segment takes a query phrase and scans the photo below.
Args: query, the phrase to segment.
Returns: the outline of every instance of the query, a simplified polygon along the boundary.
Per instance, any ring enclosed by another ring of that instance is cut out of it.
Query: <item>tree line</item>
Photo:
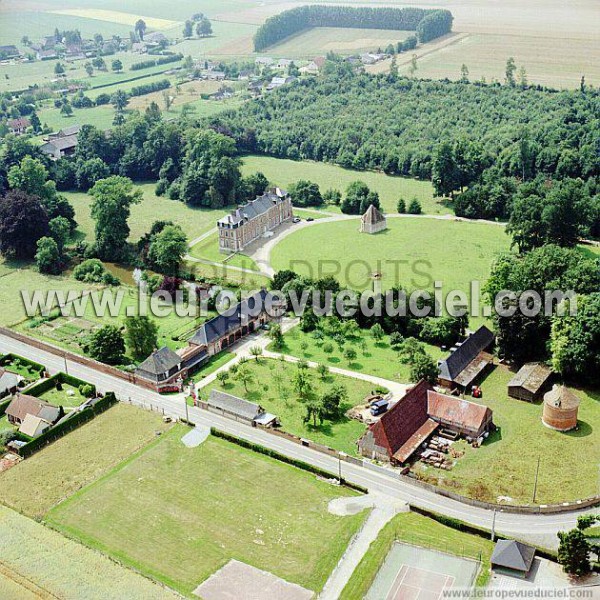
[[[304,29],[319,27],[361,28],[416,31],[420,42],[424,43],[451,31],[453,17],[449,10],[428,10],[417,8],[381,8],[338,6],[309,5],[291,9],[269,18],[257,31],[254,37],[254,51],[261,51]]]

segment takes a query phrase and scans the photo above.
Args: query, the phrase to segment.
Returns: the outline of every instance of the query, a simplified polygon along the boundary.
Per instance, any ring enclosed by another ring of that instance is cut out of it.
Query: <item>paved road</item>
[[[67,369],[70,374],[93,383],[103,392],[113,391],[119,399],[159,411],[176,418],[185,417],[187,412],[192,421],[200,425],[213,426],[229,433],[334,473],[338,472],[339,462],[336,458],[325,455],[287,440],[200,409],[186,406],[183,395],[163,396],[100,372],[90,367],[71,362],[65,363],[63,358],[37,349],[11,338],[0,335],[0,352],[12,352],[42,363],[53,373]],[[392,472],[388,475],[344,462],[340,464],[343,477],[372,491],[392,496],[409,504],[461,519],[471,524],[491,528],[493,511],[474,507],[444,497],[397,479]],[[573,526],[580,511],[553,515],[523,515],[498,512],[496,519],[497,531],[517,537],[529,539],[550,547],[556,546],[556,532]]]

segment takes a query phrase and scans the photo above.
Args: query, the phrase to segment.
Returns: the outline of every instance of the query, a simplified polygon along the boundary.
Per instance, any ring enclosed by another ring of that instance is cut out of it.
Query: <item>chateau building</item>
[[[250,243],[266,233],[275,229],[284,222],[289,221],[293,218],[292,204],[291,199],[287,192],[278,188],[273,188],[245,205],[237,208],[217,222],[219,234],[219,250],[224,253],[240,252]]]

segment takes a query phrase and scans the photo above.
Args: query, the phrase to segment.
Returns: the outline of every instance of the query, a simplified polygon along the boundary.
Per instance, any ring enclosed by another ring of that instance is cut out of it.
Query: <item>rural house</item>
[[[60,409],[35,397],[19,393],[17,393],[15,397],[6,409],[6,416],[11,424],[20,426],[28,415],[40,418],[52,424],[57,421],[61,413]]]
[[[0,367],[0,399],[8,395],[13,394],[17,391],[20,381],[21,383],[22,378],[17,374]]]
[[[374,234],[383,231],[387,228],[387,221],[385,216],[375,206],[371,204],[361,218],[360,231],[361,233]]]
[[[30,120],[24,117],[13,119],[7,120],[7,126],[10,134],[17,135],[21,135],[26,132],[27,128],[31,126]]]
[[[284,222],[289,221],[293,218],[293,214],[291,198],[287,192],[276,187],[270,190],[243,206],[237,208],[217,222],[219,234],[219,248],[222,253],[240,252],[251,242],[280,226]]]
[[[181,372],[183,358],[166,346],[154,352],[136,368],[135,375],[154,383],[158,391],[168,391],[163,387],[178,386],[177,379]]]
[[[15,45],[0,45],[0,60],[9,60],[21,57],[21,53]]]
[[[493,363],[493,357],[488,351],[492,346],[495,340],[494,335],[487,327],[483,326],[468,336],[466,340],[456,346],[445,360],[438,362],[439,372],[438,381],[443,387],[464,391],[477,382]]]
[[[544,393],[550,389],[552,375],[552,371],[545,364],[533,362],[523,365],[521,368],[508,383],[508,395],[514,398],[531,402],[535,402],[541,400]]]
[[[55,137],[50,139],[45,143],[40,146],[40,150],[45,154],[49,155],[54,160],[58,160],[63,157],[73,154],[75,152],[77,145],[77,134],[59,137]]]
[[[276,416],[266,412],[260,405],[227,393],[213,389],[210,393],[207,402],[199,401],[198,404],[204,409],[224,415],[237,421],[241,421],[253,426],[259,424],[266,427],[276,425],[278,421]]]
[[[380,420],[372,424],[358,442],[359,450],[362,455],[372,459],[390,461],[395,464],[405,463],[422,444],[439,428],[449,433],[475,438],[479,437],[492,427],[492,411],[488,407],[436,392],[428,382],[422,380],[402,397],[388,412],[384,413]]]
[[[30,437],[34,438],[40,435],[52,426],[52,423],[41,417],[30,414],[27,414],[20,427],[19,432]]]

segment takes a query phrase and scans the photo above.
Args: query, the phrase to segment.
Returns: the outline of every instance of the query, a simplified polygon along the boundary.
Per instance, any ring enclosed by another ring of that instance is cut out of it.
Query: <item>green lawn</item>
[[[0,502],[33,518],[41,518],[55,505],[86,485],[97,479],[154,438],[157,431],[165,431],[168,427],[157,414],[124,404],[117,404],[81,427],[71,432],[6,472],[0,474]]]
[[[418,470],[430,480],[458,492],[489,501],[496,501],[499,496],[507,496],[519,503],[532,503],[537,458],[541,458],[536,503],[556,503],[590,497],[598,493],[598,462],[590,457],[600,457],[600,391],[574,390],[581,399],[578,430],[567,433],[560,433],[545,427],[541,422],[542,405],[524,402],[508,397],[506,386],[513,374],[504,365],[495,368],[482,385],[483,398],[476,401],[490,407],[494,412],[494,422],[500,429],[498,433],[492,435],[481,448],[473,449],[462,441],[455,446],[465,452],[451,471],[441,471],[430,466],[425,472],[420,466]]]
[[[131,231],[130,240],[136,241],[150,230],[153,223],[158,220],[171,220],[176,224],[180,225],[190,240],[201,235],[216,226],[216,222],[224,213],[225,209],[192,208],[181,202],[158,196],[154,193],[155,181],[145,183],[136,183],[136,187],[143,191],[143,200],[138,204],[132,207],[129,222]],[[92,198],[87,194],[79,192],[66,192],[66,196],[75,208],[79,229],[88,241],[94,239],[94,222],[90,215]]]
[[[9,423],[7,415],[3,415],[0,419],[0,433],[6,430],[14,430],[14,426],[10,423]],[[2,401],[6,400],[3,397]]]
[[[379,48],[384,48],[389,44],[395,44],[415,34],[411,31],[373,29],[324,27],[316,27],[304,31],[285,39],[280,43],[268,48],[267,52],[271,55],[278,56],[284,56],[292,58],[312,58],[332,52],[344,55],[350,55],[359,52],[375,52]]]
[[[222,281],[223,285],[228,285],[238,287],[247,290],[255,290],[269,285],[270,279],[266,276],[249,273],[228,268],[227,264],[221,263],[216,265],[204,264],[186,260],[185,265],[186,270],[194,274],[197,279],[204,278],[213,281]]]
[[[235,266],[258,271],[259,269],[254,260],[244,254],[238,253],[232,255],[221,253],[219,249],[218,233],[215,232],[201,242],[193,246],[190,250],[190,254],[194,257],[225,264],[231,266]]]
[[[431,183],[408,178],[390,176],[383,173],[370,171],[355,171],[330,164],[311,161],[296,161],[256,155],[250,155],[243,158],[243,174],[248,175],[257,171],[263,172],[271,183],[286,188],[299,179],[307,179],[319,184],[322,193],[330,188],[339,189],[343,194],[350,183],[358,180],[362,181],[379,194],[383,210],[388,213],[396,213],[399,198],[405,198],[407,205],[414,196],[422,203],[423,211],[428,214],[449,214],[453,212],[433,197],[434,193]],[[336,207],[324,206],[324,210],[335,212],[340,210]]]
[[[491,567],[490,561],[494,546],[493,542],[467,533],[461,532],[441,524],[436,521],[413,512],[397,514],[381,531],[357,567],[340,596],[340,600],[353,600],[366,595],[394,542],[399,541],[481,561],[482,565],[477,581],[478,587],[483,587],[488,581]]]
[[[267,411],[277,415],[280,419],[283,430],[296,435],[353,455],[357,454],[356,442],[366,429],[363,423],[343,416],[336,421],[326,420],[315,428],[311,423],[303,423],[306,412],[304,404],[299,400],[293,388],[292,378],[298,367],[294,364],[274,359],[261,358],[258,363],[253,359],[247,363],[253,378],[246,391],[243,385],[232,376],[224,385],[217,381],[201,391],[201,396],[206,397],[211,389],[220,389],[232,394],[260,404]],[[327,390],[334,384],[344,384],[348,393],[348,401],[344,407],[344,411],[360,403],[375,387],[372,383],[331,373],[322,381],[315,370],[309,369],[313,393],[319,394]]]
[[[327,504],[330,499],[353,494],[348,490],[326,484],[313,475],[223,440],[211,437],[200,446],[192,449],[184,447],[180,440],[187,430],[184,426],[176,426],[154,444],[52,510],[46,518],[53,527],[186,594],[231,559],[240,560],[316,591],[320,590],[364,518],[364,513],[349,517],[338,517],[328,513]]]
[[[192,380],[197,383],[234,358],[235,354],[226,350],[212,356],[192,377]]]
[[[376,342],[368,330],[359,330],[360,336],[354,340],[348,340],[342,351],[337,344],[333,343],[334,350],[329,354],[323,351],[324,340],[315,339],[314,334],[302,332],[299,327],[294,327],[284,336],[285,344],[279,351],[269,347],[272,350],[328,365],[365,373],[394,381],[409,382],[409,376],[410,366],[399,362],[398,353],[390,347],[387,335],[381,342]],[[435,359],[441,358],[444,353],[436,346],[425,344],[427,352]],[[357,351],[357,358],[350,362],[344,357],[344,350],[352,346]],[[303,350],[302,344],[308,344],[307,348]]]
[[[47,391],[40,395],[39,398],[44,401],[55,406],[62,406],[66,408],[70,408],[77,407],[83,403],[86,399],[79,391],[79,389],[69,384],[62,384],[62,391],[55,388]]]
[[[359,219],[330,223],[318,223],[289,235],[276,245],[271,254],[271,262],[275,271],[290,268],[300,274],[317,278],[332,274],[343,285],[360,291],[372,287],[371,275],[375,272],[381,273],[382,289],[388,289],[395,285],[402,285],[405,290],[424,289],[433,290],[434,281],[442,281],[442,291],[463,290],[470,298],[470,281],[477,280],[483,285],[489,275],[492,261],[501,253],[509,250],[510,240],[501,226],[486,224],[424,218],[388,218],[388,230],[375,235],[358,234]]]

